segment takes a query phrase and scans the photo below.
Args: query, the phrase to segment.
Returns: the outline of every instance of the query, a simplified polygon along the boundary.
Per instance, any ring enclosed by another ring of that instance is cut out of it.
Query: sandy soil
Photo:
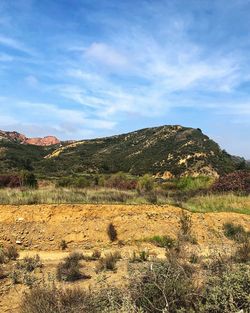
[[[46,277],[54,277],[56,265],[71,251],[79,250],[86,255],[90,254],[97,248],[103,255],[110,251],[119,250],[123,256],[116,273],[95,274],[96,262],[83,261],[83,268],[84,274],[90,275],[92,279],[80,281],[74,284],[86,287],[94,287],[102,281],[119,284],[127,279],[127,262],[133,252],[142,249],[147,249],[150,253],[151,257],[156,256],[161,259],[165,254],[164,249],[155,247],[142,240],[155,235],[169,235],[175,238],[178,231],[181,209],[172,206],[142,205],[42,205],[10,206],[0,206],[0,244],[18,243],[21,259],[27,255],[32,256],[39,254],[44,265],[42,272],[37,274],[39,278]],[[250,216],[233,213],[190,213],[193,224],[193,234],[197,239],[203,254],[208,254],[209,250],[218,247],[230,247],[231,242],[223,236],[223,223],[231,222],[240,224],[250,231]],[[20,299],[26,287],[22,285],[12,285],[10,279],[0,280],[0,313],[17,313]],[[116,227],[120,243],[110,244],[106,232],[107,226],[111,221]],[[68,245],[67,251],[59,251],[60,240],[65,240]]]

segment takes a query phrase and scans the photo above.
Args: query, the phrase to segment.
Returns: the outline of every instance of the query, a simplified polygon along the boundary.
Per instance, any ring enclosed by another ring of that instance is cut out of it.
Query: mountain
[[[176,176],[183,175],[204,175],[217,176],[235,170],[238,162],[236,158],[230,155],[225,151],[220,149],[219,145],[212,140],[199,129],[190,128],[177,125],[168,125],[164,126],[144,129],[125,134],[109,137],[71,142],[61,142],[54,145],[36,145],[28,144],[35,141],[28,141],[23,139],[23,135],[20,136],[8,135],[8,140],[0,140],[0,171],[17,171],[26,167],[33,167],[36,173],[43,175],[68,175],[76,173],[111,173],[119,171],[129,172],[136,175],[147,173],[162,175],[172,175]]]
[[[60,144],[60,141],[54,136],[48,136],[41,138],[27,138],[26,136],[15,131],[11,132],[5,131],[0,131],[0,140],[6,140],[18,142],[24,144],[28,144],[40,146],[48,146]]]

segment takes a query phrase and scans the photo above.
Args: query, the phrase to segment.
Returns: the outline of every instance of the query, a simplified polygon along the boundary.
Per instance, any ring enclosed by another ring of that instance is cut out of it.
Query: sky
[[[230,153],[250,159],[250,0],[41,0],[0,0],[0,130],[15,130],[32,137],[54,135],[63,140],[70,139],[86,139],[123,133],[146,127],[176,124],[200,129]]]

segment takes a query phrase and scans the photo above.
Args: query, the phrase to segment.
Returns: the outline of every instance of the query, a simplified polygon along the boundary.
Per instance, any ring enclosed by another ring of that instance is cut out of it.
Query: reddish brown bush
[[[16,175],[0,175],[0,188],[6,188],[4,187],[14,188],[21,187],[22,183],[22,178]]]
[[[250,192],[250,172],[248,171],[238,171],[231,173],[221,177],[214,183],[212,187],[212,191],[219,192],[241,192],[249,194]]]
[[[119,172],[119,173],[112,175],[105,181],[104,185],[109,188],[113,188],[121,190],[132,190],[136,189],[137,183],[138,182],[134,179],[127,177],[127,175],[123,173]]]

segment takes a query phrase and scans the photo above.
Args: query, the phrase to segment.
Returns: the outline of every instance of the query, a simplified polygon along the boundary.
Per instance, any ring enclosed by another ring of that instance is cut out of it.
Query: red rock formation
[[[11,140],[22,142],[24,142],[26,139],[25,135],[19,133],[15,131],[10,132],[8,131],[0,131],[0,137],[1,137]]]
[[[60,144],[60,142],[56,137],[52,136],[47,136],[43,138],[26,138],[25,142],[24,143],[33,145],[44,146],[49,146],[53,145]]]
[[[23,144],[28,144],[42,146],[49,146],[53,145],[60,144],[60,140],[53,136],[47,136],[43,138],[27,138],[26,136],[15,131],[11,132],[5,131],[0,131],[0,139],[3,138],[8,140],[15,141],[19,142]]]

